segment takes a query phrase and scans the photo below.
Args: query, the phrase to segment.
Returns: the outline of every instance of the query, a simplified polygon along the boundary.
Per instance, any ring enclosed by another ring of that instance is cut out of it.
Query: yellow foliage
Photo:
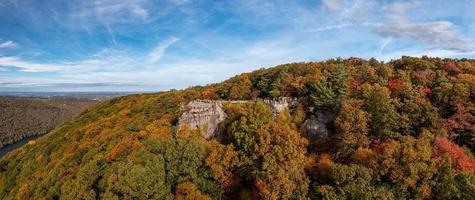
[[[126,116],[130,111],[130,110],[126,108],[126,109],[121,110],[119,113],[120,116]]]
[[[208,156],[205,161],[207,165],[211,168],[213,177],[223,188],[229,187],[232,183],[233,174],[232,169],[239,165],[239,160],[237,152],[234,151],[234,147],[232,144],[226,145],[221,144],[215,140],[207,142],[207,146],[210,152]]]
[[[274,200],[278,198],[275,194],[273,195],[271,190],[270,190],[265,182],[260,179],[258,179],[255,184],[256,188],[257,188],[261,198],[264,199],[270,199]]]
[[[300,104],[298,104],[295,109],[294,114],[293,112],[293,117],[292,122],[296,124],[297,126],[302,124],[305,120],[306,119],[306,115],[303,106]]]
[[[211,86],[209,86],[205,87],[202,91],[202,95],[201,93],[203,99],[217,99],[219,98],[217,94],[216,95],[216,91],[215,87]]]
[[[30,186],[29,182],[25,182],[27,183],[23,183],[19,189],[17,195],[16,194],[16,199],[29,199],[30,196],[29,191]]]
[[[339,146],[343,151],[346,154],[352,153],[355,149],[359,147],[368,145],[368,139],[366,136],[368,132],[368,127],[367,123],[368,119],[368,114],[361,108],[363,103],[362,101],[354,99],[348,99],[342,103],[339,114],[336,118],[335,123],[338,135],[338,142]]]
[[[307,155],[306,160],[305,167],[306,171],[312,171],[316,169],[318,164],[318,159],[316,155],[313,154],[308,156]]]
[[[163,119],[157,120],[155,121],[144,127],[146,128],[140,132],[143,136],[148,137],[152,137],[157,139],[162,138],[170,138],[172,135],[172,127],[170,123],[166,120],[162,118]]]
[[[317,166],[317,172],[322,175],[325,176],[329,174],[331,170],[331,169],[334,164],[333,160],[332,160],[330,155],[326,154],[322,154],[319,159],[316,168]]]
[[[376,153],[372,150],[368,148],[364,148],[360,147],[355,152],[352,157],[352,159],[354,162],[368,167],[374,169],[377,167],[377,157]]]
[[[121,157],[124,156],[125,156],[141,146],[142,146],[142,143],[141,142],[137,140],[137,138],[131,135],[126,135],[128,136],[123,137],[123,139],[116,144],[109,153],[108,155],[108,159],[111,160],[116,160]]]
[[[189,182],[183,182],[185,183],[181,183],[176,186],[175,200],[211,200],[211,196],[210,198],[208,195],[201,193],[198,189],[193,183]]]

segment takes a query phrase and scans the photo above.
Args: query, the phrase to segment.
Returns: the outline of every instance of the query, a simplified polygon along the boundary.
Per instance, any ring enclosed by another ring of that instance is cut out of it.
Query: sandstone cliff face
[[[250,101],[233,101],[211,100],[194,100],[185,105],[182,110],[182,114],[177,125],[180,127],[186,125],[192,128],[199,128],[203,130],[201,132],[204,138],[209,139],[217,137],[219,123],[225,120],[227,116],[223,109],[223,103],[246,103]],[[312,116],[305,121],[304,125],[307,130],[308,135],[313,139],[324,138],[329,136],[325,124],[331,121],[334,117],[327,113],[318,113],[314,116]],[[284,111],[285,109],[295,105],[299,102],[297,98],[284,97],[276,99],[268,99],[262,100],[272,108],[275,114]]]
[[[295,105],[298,103],[298,99],[297,98],[285,97],[280,97],[282,98],[272,99],[264,99],[264,102],[270,106],[276,114],[277,113],[284,111],[285,109]]]
[[[209,139],[215,136],[218,128],[218,124],[224,120],[227,116],[223,109],[223,101],[203,100],[195,100],[187,104],[183,109],[183,113],[179,119],[179,126],[187,125],[191,128],[201,128],[205,130],[201,131],[204,138]]]

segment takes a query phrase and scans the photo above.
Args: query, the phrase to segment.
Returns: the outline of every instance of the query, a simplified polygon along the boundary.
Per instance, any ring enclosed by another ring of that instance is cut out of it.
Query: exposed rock
[[[223,101],[203,100],[195,100],[187,104],[183,109],[183,113],[179,119],[179,126],[187,125],[191,128],[202,128],[206,130],[202,132],[203,137],[207,139],[214,137],[217,132],[218,124],[224,120],[227,116],[223,109]]]
[[[314,115],[310,116],[310,118],[306,120],[305,119],[304,125],[308,135],[311,141],[313,141],[321,139],[325,139],[329,137],[329,133],[327,128],[326,125],[330,122],[334,120],[335,118],[334,114],[332,114],[328,112],[318,112]]]
[[[224,121],[227,116],[223,109],[223,103],[235,103],[242,104],[250,101],[233,101],[211,100],[194,100],[185,105],[182,110],[182,114],[179,120],[178,125],[180,126],[187,125],[191,128],[201,128],[203,137],[207,139],[213,138],[217,136],[219,124]],[[272,108],[275,113],[281,112],[290,106],[297,104],[298,100],[294,98],[284,97],[273,100],[269,99],[265,99],[264,102],[268,104]]]
[[[273,99],[265,99],[264,102],[270,106],[276,114],[277,113],[284,111],[285,109],[295,105],[298,103],[298,99],[297,98],[285,97],[279,97],[281,98]]]

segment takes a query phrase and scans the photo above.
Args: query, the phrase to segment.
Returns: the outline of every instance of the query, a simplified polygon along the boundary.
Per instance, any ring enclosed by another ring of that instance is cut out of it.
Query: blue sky
[[[386,61],[398,58],[402,55],[418,56],[425,55],[442,57],[475,58],[475,1],[469,0],[396,1],[372,0],[274,1],[252,0],[230,1],[174,0],[43,0],[0,0],[0,91],[158,91],[217,82],[243,72],[289,62],[316,61],[339,57],[375,58]]]

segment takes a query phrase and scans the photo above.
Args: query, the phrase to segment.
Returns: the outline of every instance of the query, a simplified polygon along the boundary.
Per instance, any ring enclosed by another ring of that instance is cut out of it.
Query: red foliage
[[[358,88],[361,84],[364,81],[358,80],[360,79],[356,77],[356,78],[349,79],[347,82],[347,85],[351,88]]]
[[[370,149],[374,151],[375,152],[381,153],[383,150],[385,142],[386,143],[391,142],[394,140],[387,138],[374,138],[370,144]]]
[[[401,80],[395,79],[397,80],[389,80],[388,84],[388,88],[391,90],[394,90],[399,88],[403,85],[403,81]]]
[[[420,70],[418,71],[412,72],[411,75],[412,78],[416,78],[423,81],[427,83],[428,82],[432,82],[434,78],[433,73],[432,75],[431,71],[423,70],[425,71]]]
[[[456,170],[461,171],[470,171],[475,174],[475,160],[465,153],[465,151],[459,146],[450,142],[447,138],[443,137],[438,137],[436,138],[435,139],[435,143],[436,151],[439,151],[448,155],[451,160],[453,165],[454,165]]]
[[[460,132],[468,131],[472,131],[473,130],[473,126],[467,119],[469,116],[464,106],[460,104],[457,104],[456,113],[449,118],[447,119],[443,119],[442,122],[443,127],[446,129],[449,134],[449,137],[453,139],[457,137],[458,136]]]
[[[63,181],[64,178],[69,175],[69,172],[65,171],[67,172],[63,172],[59,174],[58,175],[57,180],[59,181]]]
[[[381,152],[382,150],[382,144],[381,146],[382,142],[378,139],[376,139],[372,141],[370,145],[370,149],[376,152]]]
[[[429,87],[425,86],[424,86],[421,91],[427,95],[432,93],[432,91]]]
[[[452,75],[456,75],[462,72],[455,64],[456,63],[450,62],[449,62],[444,65],[444,70],[448,72],[448,73]]]

